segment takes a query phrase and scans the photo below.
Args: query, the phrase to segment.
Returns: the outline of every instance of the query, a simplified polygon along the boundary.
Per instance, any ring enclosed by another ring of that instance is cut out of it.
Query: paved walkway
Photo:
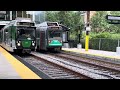
[[[5,58],[1,53],[0,51],[0,79],[21,79],[21,78],[16,71],[12,66]]]
[[[62,50],[74,52],[76,52],[80,53],[93,55],[105,57],[112,58],[120,59],[120,54],[119,54],[115,52],[106,51],[98,50],[89,49],[88,51],[85,51],[85,49],[71,48],[62,48]]]
[[[1,47],[0,48],[0,79],[41,79],[41,78],[26,66],[14,57],[8,52]]]

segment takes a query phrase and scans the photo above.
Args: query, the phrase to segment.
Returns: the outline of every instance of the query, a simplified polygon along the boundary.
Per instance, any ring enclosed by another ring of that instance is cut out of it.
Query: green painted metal
[[[32,40],[23,40],[22,42],[22,46],[25,47],[30,47],[32,42],[30,41]]]
[[[12,26],[8,29],[11,29],[12,39],[15,40],[15,36],[17,29],[16,31],[16,26]]]
[[[49,42],[49,46],[62,46],[62,43],[60,41],[56,40],[52,40],[50,44]]]

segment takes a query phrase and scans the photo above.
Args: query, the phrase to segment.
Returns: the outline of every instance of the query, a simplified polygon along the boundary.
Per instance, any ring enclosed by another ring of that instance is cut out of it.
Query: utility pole
[[[90,11],[87,11],[87,23],[91,22],[90,21]]]
[[[90,28],[90,11],[87,11],[87,20],[86,31],[86,35],[85,46],[85,50],[88,51],[89,47],[89,33],[91,29]]]

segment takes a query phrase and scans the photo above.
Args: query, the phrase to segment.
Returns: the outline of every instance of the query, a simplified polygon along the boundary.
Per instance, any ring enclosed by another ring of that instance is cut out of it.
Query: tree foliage
[[[120,24],[111,24],[109,28],[111,32],[116,33],[120,33]],[[111,11],[110,14],[113,15],[120,16],[120,11]]]
[[[105,18],[107,14],[107,11],[97,11],[95,15],[91,18],[91,23],[92,31],[95,32],[100,33],[98,32],[103,32],[107,31],[110,25],[108,24],[106,18]]]
[[[57,23],[58,19],[57,12],[55,11],[46,11],[46,18],[45,16],[47,22],[48,21],[56,21]]]
[[[78,31],[83,30],[83,20],[81,15],[80,12],[76,11],[78,12],[68,11],[47,11],[46,14],[46,20],[49,21],[55,21],[60,22],[70,28],[70,34],[71,32],[70,37],[75,39],[76,37],[77,34],[78,36]],[[80,28],[77,27],[81,26],[80,27]]]
[[[49,21],[53,21],[60,22],[65,25],[69,27],[70,29],[70,37],[73,39],[78,39],[78,34],[80,33],[80,29],[82,31],[84,27],[84,21],[82,16],[81,16],[79,11],[74,12],[72,11],[46,11],[46,20]],[[120,16],[120,11],[96,11],[96,14],[91,18],[91,22],[90,22],[92,29],[91,33],[93,33],[95,34],[97,35],[95,35],[96,38],[97,36],[98,35],[99,39],[101,37],[103,37],[101,38],[106,37],[105,34],[107,35],[106,32],[111,33],[120,33],[120,24],[116,25],[118,24],[114,25],[116,24],[111,24],[107,23],[106,16],[108,14]],[[93,37],[94,37],[94,35],[92,35]],[[83,38],[85,37],[84,35]],[[97,33],[99,34],[97,34],[96,34],[96,33]],[[103,36],[102,34],[103,32]]]
[[[111,24],[107,23],[107,22],[106,18],[105,18],[107,14],[113,15],[120,16],[120,11],[108,11],[110,12],[106,11],[96,11],[96,13],[91,19],[92,32],[97,32],[97,33],[101,32],[105,32],[116,33],[120,33],[120,24]]]

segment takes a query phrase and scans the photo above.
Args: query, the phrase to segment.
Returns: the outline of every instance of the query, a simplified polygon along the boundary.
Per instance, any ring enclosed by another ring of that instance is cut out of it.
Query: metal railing
[[[120,40],[118,39],[111,39],[101,38],[98,38],[94,39],[90,39],[89,42],[89,49],[99,50],[110,51],[116,52],[116,47],[119,47],[120,45]],[[70,48],[72,48],[77,47],[78,41],[74,40],[71,40],[73,41],[69,43]],[[85,48],[85,40],[83,39],[81,40],[82,48]]]

